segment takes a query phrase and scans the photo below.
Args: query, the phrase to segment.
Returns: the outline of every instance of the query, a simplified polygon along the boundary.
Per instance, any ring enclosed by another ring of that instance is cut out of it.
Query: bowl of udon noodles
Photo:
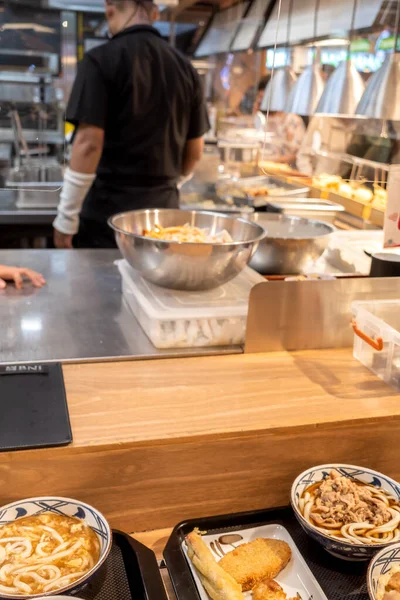
[[[112,533],[105,517],[93,507],[82,502],[66,498],[49,496],[33,498],[15,502],[0,508],[0,598],[9,599],[47,598],[77,591],[95,578],[99,577],[112,545]]]
[[[371,600],[400,600],[400,541],[383,549],[374,556],[368,568],[367,577],[367,581],[368,593]]]
[[[291,491],[291,503],[297,519],[304,530],[309,536],[318,542],[330,553],[342,559],[356,561],[369,560],[382,549],[400,540],[400,485],[392,479],[372,469],[343,464],[327,464],[310,468],[299,475],[294,482]]]

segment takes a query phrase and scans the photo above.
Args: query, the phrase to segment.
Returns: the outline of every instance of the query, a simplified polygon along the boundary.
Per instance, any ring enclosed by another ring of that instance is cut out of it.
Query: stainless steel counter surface
[[[23,266],[40,271],[46,278],[48,285],[38,290],[26,283],[20,292],[12,284],[0,292],[0,363],[38,361],[56,361],[71,362],[154,358],[233,353],[243,352],[241,347],[157,350],[147,338],[130,310],[123,301],[120,276],[114,261],[121,257],[117,250],[1,250],[0,255],[0,264]]]

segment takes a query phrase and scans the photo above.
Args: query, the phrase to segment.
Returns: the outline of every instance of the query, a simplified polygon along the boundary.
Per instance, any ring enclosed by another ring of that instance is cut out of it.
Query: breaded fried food
[[[400,572],[395,572],[391,577],[386,585],[386,592],[395,591],[400,593]]]
[[[267,579],[260,582],[254,587],[252,591],[253,595],[253,600],[287,600],[287,597],[285,593],[282,588],[276,581]]]
[[[259,582],[265,579],[273,579],[286,567],[290,560],[292,555],[291,550],[288,544],[282,540],[258,538],[251,542],[240,545],[234,550],[228,553],[220,560],[219,565],[228,573],[241,585],[244,592],[250,590]]]
[[[186,536],[186,541],[188,549],[188,555],[197,572],[202,583],[209,596],[214,600],[244,600],[244,596],[240,584],[237,583],[234,578],[221,568],[212,555],[211,551],[202,539],[198,531],[195,530]]]
[[[252,590],[253,596],[253,600],[287,600],[287,596],[280,585],[276,581],[272,580],[263,580],[256,585]]]

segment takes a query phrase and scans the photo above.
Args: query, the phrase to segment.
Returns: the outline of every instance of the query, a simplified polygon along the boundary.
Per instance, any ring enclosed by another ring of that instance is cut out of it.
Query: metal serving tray
[[[307,197],[310,190],[310,187],[299,187],[293,184],[288,183],[276,177],[268,176],[258,176],[254,177],[243,178],[230,182],[223,182],[222,186],[217,190],[220,196],[227,195],[222,191],[228,186],[234,190],[237,189],[239,193],[244,188],[256,186],[262,187],[265,186],[269,188],[269,193],[265,196],[259,196],[255,197],[248,195],[243,198],[243,201],[256,208],[265,206],[271,198],[294,198]],[[237,200],[235,196],[235,202]]]
[[[282,525],[289,533],[294,542],[323,591],[329,600],[368,600],[366,580],[366,572],[369,562],[349,562],[338,559],[330,555],[316,542],[305,533],[297,521],[290,506],[275,509],[195,519],[178,524],[172,533],[164,552],[164,557],[178,600],[200,600],[200,595],[190,568],[182,548],[185,536],[196,527],[210,534],[234,532],[239,530],[272,524]],[[302,600],[312,600],[312,597],[308,598],[302,596]]]
[[[16,206],[21,209],[42,208],[56,208],[58,205],[63,182],[5,182],[8,189],[16,191],[17,197]]]
[[[284,197],[273,200],[267,204],[267,211],[281,213],[287,215],[313,219],[326,222],[333,222],[338,217],[340,213],[345,212],[345,208],[341,205],[327,200],[310,198],[300,198],[292,197],[288,198]]]

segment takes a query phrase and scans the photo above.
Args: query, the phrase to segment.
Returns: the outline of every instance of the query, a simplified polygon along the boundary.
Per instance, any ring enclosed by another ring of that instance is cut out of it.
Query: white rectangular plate
[[[231,533],[242,535],[244,540],[234,546],[237,546],[246,542],[250,542],[258,538],[272,538],[282,540],[288,543],[292,551],[292,558],[289,564],[275,579],[282,587],[288,598],[296,598],[298,593],[302,600],[328,600],[326,596],[300,553],[288,531],[283,526],[276,524],[271,524],[254,528],[239,530],[234,529]],[[200,596],[202,600],[209,600],[209,597],[203,587],[195,569],[187,555],[187,548],[184,541],[182,547],[187,560],[196,583]],[[215,559],[219,561],[216,555],[211,549],[210,544],[218,540],[221,536],[231,532],[225,529],[223,533],[204,535],[203,539],[210,549]],[[222,547],[227,554],[234,547],[226,545]],[[252,596],[251,592],[246,592],[245,597],[251,600]]]

